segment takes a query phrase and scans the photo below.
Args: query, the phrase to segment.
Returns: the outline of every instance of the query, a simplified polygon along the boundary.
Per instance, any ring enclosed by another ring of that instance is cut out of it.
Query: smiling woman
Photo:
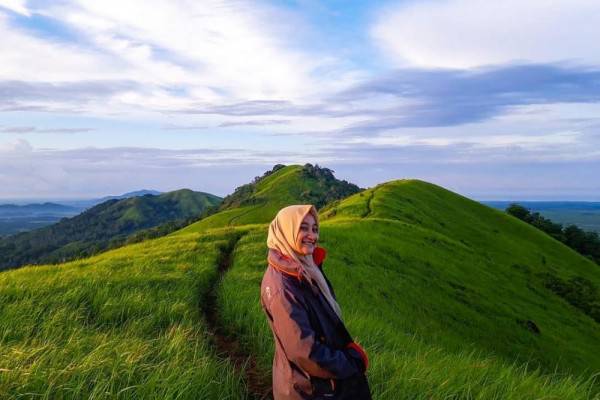
[[[292,399],[371,399],[370,389],[365,375],[368,364],[366,352],[352,338],[341,319],[341,310],[332,287],[322,270],[322,265],[326,254],[325,249],[317,246],[319,235],[318,213],[313,205],[293,205],[281,209],[271,223],[267,240],[269,265],[264,275],[261,286],[261,305],[266,315],[275,340],[275,353],[273,361],[273,395],[275,400]]]

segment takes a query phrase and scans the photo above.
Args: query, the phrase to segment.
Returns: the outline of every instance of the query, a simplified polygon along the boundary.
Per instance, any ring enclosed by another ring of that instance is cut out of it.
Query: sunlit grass
[[[216,358],[207,339],[206,330],[199,306],[200,299],[216,278],[215,264],[219,245],[227,240],[226,234],[215,235],[186,235],[156,240],[130,246],[85,260],[59,266],[29,267],[0,274],[0,398],[40,398],[47,399],[74,398],[99,399],[110,398],[201,399],[240,399],[246,395],[240,378],[226,362]]]
[[[597,323],[545,288],[538,280],[536,273],[549,272],[567,276],[579,274],[598,284],[600,280],[600,269],[567,248],[516,220],[474,202],[464,205],[467,211],[459,212],[464,199],[440,190],[432,191],[416,181],[376,189],[369,213],[365,204],[370,194],[356,195],[338,205],[336,212],[321,225],[321,243],[329,252],[324,268],[333,283],[349,329],[367,350],[371,359],[369,377],[376,399],[600,399],[597,375],[600,371],[600,331]],[[248,349],[258,356],[262,372],[269,376],[274,349],[273,338],[259,304],[260,282],[266,268],[266,224],[242,239],[238,245],[233,268],[225,277],[219,297],[222,316],[231,330],[241,337]],[[531,332],[521,323],[526,320],[534,321],[542,333]]]
[[[321,243],[329,252],[323,268],[332,282],[350,331],[370,355],[369,378],[375,399],[599,399],[600,333],[597,322],[542,285],[541,277],[544,272],[565,279],[580,275],[600,288],[600,267],[521,221],[425,182],[406,180],[383,185],[333,205],[322,212]],[[226,361],[216,356],[200,309],[207,290],[218,290],[219,324],[238,338],[245,348],[256,357],[261,373],[270,378],[274,343],[259,301],[261,280],[266,268],[266,223],[210,230],[196,226],[166,237],[129,246],[80,261],[54,266],[28,267],[0,274],[0,398],[85,399],[121,398],[126,399],[242,399],[248,395],[243,380]],[[222,249],[239,234],[244,234],[234,249],[234,264],[219,282],[217,267]],[[281,177],[273,175],[270,190],[287,190]],[[539,329],[539,334],[528,329],[524,321],[532,321]],[[226,226],[229,216],[220,216],[215,226]],[[276,212],[277,204],[267,211]]]

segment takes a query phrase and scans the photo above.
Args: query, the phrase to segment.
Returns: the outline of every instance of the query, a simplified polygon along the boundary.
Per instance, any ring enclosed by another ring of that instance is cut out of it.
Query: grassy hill
[[[600,385],[590,377],[600,372],[600,324],[594,319],[600,275],[598,267],[560,243],[515,218],[427,182],[416,180],[398,180],[379,185],[322,208],[321,244],[329,250],[324,269],[334,285],[349,330],[366,349],[371,361],[369,376],[375,399],[600,399]],[[29,394],[49,398],[113,397],[118,398],[251,398],[251,383],[217,349],[204,310],[208,292],[216,295],[216,317],[220,328],[234,338],[256,362],[255,375],[269,382],[274,342],[259,304],[259,285],[265,269],[267,221],[256,211],[249,224],[211,229],[194,224],[173,235],[125,247],[87,259],[57,266],[28,268],[0,273],[0,398]],[[297,179],[292,165],[270,174],[271,188],[282,188]],[[206,219],[230,221],[219,213]],[[286,202],[270,193],[270,201]]]
[[[170,221],[178,221],[199,216],[205,209],[217,205],[223,199],[210,194],[183,189],[158,195],[149,195],[110,200],[95,206],[72,218],[66,218],[50,226],[0,239],[0,269],[16,267],[25,264],[59,262],[93,254],[112,245],[121,243],[130,235],[139,231],[157,226]]]
[[[240,379],[226,361],[217,357],[210,344],[206,325],[199,311],[205,293],[214,283],[218,273],[214,267],[221,247],[229,241],[228,231],[209,235],[190,234],[183,237],[166,237],[113,250],[94,257],[57,266],[28,267],[0,273],[0,398],[85,399],[89,398],[154,399],[243,398],[245,390]]]
[[[378,399],[409,398],[598,398],[599,386],[585,386],[591,376],[600,372],[600,324],[549,287],[550,276],[566,282],[575,277],[584,278],[597,289],[600,285],[600,268],[553,239],[512,217],[432,184],[417,180],[402,180],[387,183],[360,193],[322,210],[321,242],[330,252],[324,267],[336,290],[350,330],[367,349],[373,361],[370,377]],[[236,249],[234,266],[225,277],[219,301],[225,323],[259,358],[263,370],[268,374],[272,355],[272,339],[259,306],[254,300],[265,267],[266,224],[242,239]]]
[[[267,172],[261,177],[257,177],[253,183],[241,186],[232,194],[224,198],[219,212],[192,224],[177,233],[201,232],[210,228],[270,222],[276,214],[279,209],[292,204],[314,204],[319,208],[329,202],[337,200],[360,191],[359,187],[342,180],[336,179],[330,170],[307,164],[303,166],[295,165],[286,166],[282,165],[275,166],[273,170]]]

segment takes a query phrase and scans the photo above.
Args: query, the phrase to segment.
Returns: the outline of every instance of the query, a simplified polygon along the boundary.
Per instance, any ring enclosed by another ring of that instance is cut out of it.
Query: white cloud
[[[31,14],[26,5],[26,1],[22,0],[0,0],[0,7],[2,7],[10,10],[16,13],[26,16],[30,16]]]
[[[15,82],[19,81],[31,83],[36,82],[71,82],[97,80],[123,79],[125,65],[117,59],[110,58],[100,52],[77,45],[60,42],[54,42],[48,39],[35,36],[11,24],[8,17],[0,11],[0,52],[1,56],[0,69],[0,80]]]
[[[165,0],[98,1],[83,0],[68,0],[54,3],[40,3],[30,9],[32,14],[52,20],[74,35],[67,37],[37,34],[18,25],[9,14],[0,11],[0,55],[0,80],[33,83],[58,83],[106,81],[125,81],[137,83],[136,87],[91,100],[77,110],[100,115],[125,112],[131,115],[140,110],[169,112],[202,104],[220,104],[252,100],[281,100],[309,103],[359,78],[360,74],[344,67],[344,63],[329,55],[313,53],[302,46],[302,36],[311,29],[296,14],[260,2],[240,0],[171,1]],[[10,104],[10,109],[41,108],[48,111],[73,108],[68,102],[58,100],[42,103],[31,100],[20,100],[18,104]]]
[[[578,63],[600,65],[600,42],[596,38],[600,37],[600,2],[593,0],[506,0],[500,1],[476,0],[449,0],[445,1],[417,1],[388,7],[381,11],[371,31],[372,37],[396,65],[413,65],[429,67],[468,68],[484,65],[514,62],[545,62],[568,61]]]
[[[294,46],[290,44],[291,25],[299,23],[290,15],[256,2],[217,0],[175,2],[163,0],[122,2],[114,0],[100,1],[80,0],[47,11],[79,31],[103,53],[127,65],[123,73],[137,76],[137,80],[162,85],[184,85],[203,101],[212,101],[222,97],[248,99],[263,99],[292,98],[305,93],[311,86],[310,74],[321,63],[301,52],[293,50]]]

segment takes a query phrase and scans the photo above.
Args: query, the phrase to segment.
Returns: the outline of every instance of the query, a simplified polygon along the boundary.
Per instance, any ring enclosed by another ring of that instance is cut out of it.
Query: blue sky
[[[268,1],[222,0],[184,1],[0,0],[0,199],[92,197],[146,188],[166,191],[184,187],[224,195],[278,163],[315,163],[335,170],[338,177],[368,187],[390,179],[420,178],[476,199],[600,200],[600,41],[600,3],[594,0],[543,0],[490,2],[482,0],[327,1],[305,0]]]

